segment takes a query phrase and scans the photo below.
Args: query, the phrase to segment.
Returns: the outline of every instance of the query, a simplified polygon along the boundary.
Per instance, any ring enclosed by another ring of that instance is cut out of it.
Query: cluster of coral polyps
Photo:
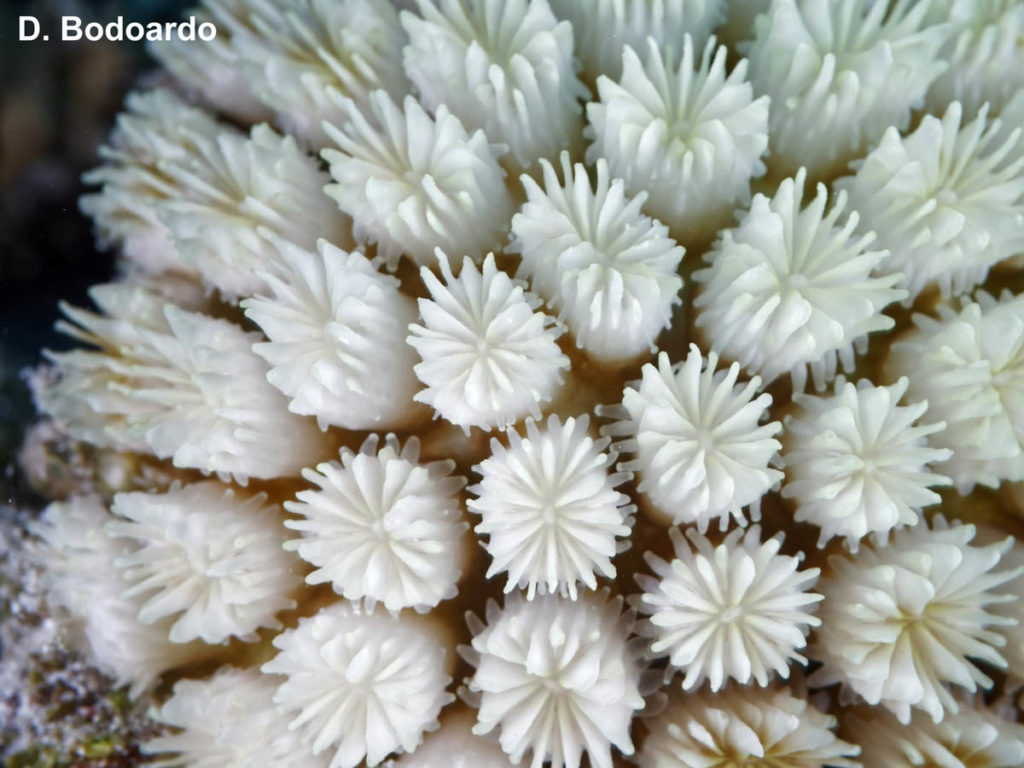
[[[168,734],[145,745],[162,766],[493,766],[794,767],[1024,765],[1024,732],[1015,703],[1024,675],[1024,545],[1014,543],[1024,474],[1024,297],[1018,263],[1024,252],[1024,4],[991,0],[417,0],[209,0],[195,13],[218,24],[216,40],[153,47],[166,72],[128,99],[81,205],[121,260],[118,280],[92,289],[95,310],[64,306],[61,328],[82,346],[51,354],[32,378],[41,414],[92,457],[72,496],[50,505],[35,528],[52,606],[64,608],[98,663],[137,695],[155,690]]]

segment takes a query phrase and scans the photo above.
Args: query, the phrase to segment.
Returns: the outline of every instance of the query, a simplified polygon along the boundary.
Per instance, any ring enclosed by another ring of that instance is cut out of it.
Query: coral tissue
[[[80,455],[72,494],[49,505],[32,529],[50,607],[101,670],[150,707],[163,732],[143,745],[158,765],[209,768],[512,766],[579,768],[1021,766],[1024,607],[1024,503],[1024,137],[1024,17],[1019,3],[921,0],[204,0],[194,13],[220,30],[210,43],[153,45],[164,70],[127,99],[80,202],[101,243],[118,254],[118,278],[91,290],[92,308],[60,307],[74,348],[51,352],[29,377],[39,410],[60,447],[42,462]]]

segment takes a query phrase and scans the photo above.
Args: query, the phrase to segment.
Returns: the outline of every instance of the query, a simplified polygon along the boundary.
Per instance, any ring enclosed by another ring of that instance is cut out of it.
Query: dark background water
[[[0,491],[12,484],[13,462],[23,427],[35,417],[33,407],[20,373],[26,367],[39,364],[41,348],[66,348],[71,344],[53,329],[60,298],[82,306],[88,304],[87,288],[112,276],[112,254],[97,251],[90,222],[77,209],[77,198],[85,190],[80,180],[81,173],[97,164],[97,147],[103,142],[127,90],[154,65],[140,42],[60,42],[53,33],[49,42],[18,42],[18,16],[27,15],[38,17],[44,30],[58,30],[61,15],[76,15],[87,21],[107,22],[122,14],[128,22],[171,21],[194,3],[183,0],[107,0],[87,3],[81,0],[0,0],[0,470]]]

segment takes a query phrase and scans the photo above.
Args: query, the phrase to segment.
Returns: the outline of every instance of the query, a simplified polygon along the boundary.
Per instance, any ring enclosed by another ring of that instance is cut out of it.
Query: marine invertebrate
[[[983,3],[973,3],[968,0],[943,0],[932,3],[929,13],[936,20],[949,19],[952,29],[940,52],[950,65],[929,87],[926,100],[928,111],[936,113],[943,111],[954,101],[961,102],[967,114],[974,114],[987,102],[996,113],[1024,86],[1020,67],[1024,60],[1024,46],[1021,41],[1024,30],[1024,8],[1009,0],[995,0]]]
[[[143,745],[143,752],[153,755],[172,754],[148,763],[163,768],[186,766],[193,768],[224,768],[228,766],[248,768],[270,765],[281,768],[326,768],[328,761],[324,756],[314,757],[308,746],[302,742],[300,731],[289,729],[286,720],[278,716],[271,701],[276,687],[273,678],[254,669],[223,667],[206,680],[183,679],[175,684],[173,694],[153,715],[157,721],[181,730],[175,733],[151,739]]]
[[[927,114],[913,133],[903,138],[893,126],[887,129],[880,142],[857,166],[856,174],[836,181],[835,187],[848,193],[851,206],[860,213],[860,230],[876,232],[878,245],[891,253],[880,271],[902,273],[911,299],[931,283],[937,284],[944,295],[964,293],[983,281],[990,267],[1018,252],[1024,244],[1020,231],[1024,218],[1024,159],[1014,150],[1020,138],[1019,126],[1006,126],[1012,132],[1007,136],[998,120],[990,122],[986,106],[969,123],[964,124],[961,103],[952,102],[941,119]]]
[[[79,205],[83,213],[93,218],[99,234],[109,243],[119,246],[122,254],[144,269],[154,273],[183,267],[170,232],[157,214],[156,203],[165,198],[169,187],[172,193],[180,190],[158,169],[158,163],[173,163],[197,151],[197,142],[214,138],[225,128],[205,111],[188,105],[168,89],[131,93],[126,97],[125,107],[99,156],[107,161],[85,176],[85,182],[102,186],[101,191],[80,197]]]
[[[415,301],[400,292],[398,279],[380,274],[361,252],[347,253],[323,239],[318,242],[315,254],[280,239],[275,243],[280,257],[276,272],[262,275],[269,292],[243,301],[246,316],[258,325],[270,341],[253,345],[253,350],[272,366],[266,379],[290,398],[289,411],[316,417],[322,430],[331,424],[351,429],[392,428],[408,425],[417,415],[412,397],[419,385],[412,370],[416,356],[404,342],[408,324],[417,317]]]
[[[835,536],[845,536],[847,546],[855,552],[860,539],[870,533],[885,533],[897,526],[913,526],[919,522],[921,508],[939,502],[939,496],[930,488],[949,484],[952,480],[929,469],[929,464],[945,461],[953,455],[952,450],[929,447],[927,437],[943,430],[944,423],[915,424],[928,410],[926,400],[902,406],[898,404],[910,384],[905,377],[888,387],[875,386],[865,379],[852,384],[839,377],[832,397],[797,395],[794,400],[801,408],[785,420],[785,449],[781,457],[788,469],[782,495],[796,501],[795,520],[811,522],[821,528],[819,547]]]
[[[126,118],[113,138],[115,145],[104,152],[108,163],[86,176],[93,183],[104,183],[104,193],[83,197],[81,205],[113,239],[129,241],[133,252],[140,253],[139,263],[155,271],[174,266],[197,271],[205,282],[231,301],[254,292],[264,286],[255,271],[268,271],[277,255],[272,244],[256,232],[260,226],[303,247],[312,247],[318,235],[335,241],[344,237],[346,222],[320,191],[329,178],[290,136],[281,136],[267,125],[255,126],[248,137],[216,122],[179,101],[172,92],[160,90],[133,99],[134,114]],[[174,253],[164,243],[151,255],[149,249],[151,239],[170,239]],[[169,158],[163,148],[179,137],[184,138]]]
[[[714,695],[704,692],[675,698],[672,704],[652,721],[651,732],[637,756],[637,764],[643,768],[682,768],[690,766],[722,767],[738,765],[773,766],[780,768],[817,768],[822,765],[837,768],[855,768],[861,764],[855,759],[859,748],[835,736],[836,718],[820,711],[803,699],[784,689],[754,690],[730,688]]]
[[[422,745],[412,754],[387,763],[388,768],[512,768],[513,764],[495,740],[489,737],[476,735],[473,731],[476,715],[470,710],[463,710],[454,714],[446,711],[440,728],[426,736]]]
[[[300,583],[295,560],[283,551],[284,536],[280,526],[280,507],[266,504],[266,495],[240,495],[217,481],[206,481],[173,488],[164,494],[117,493],[112,504],[113,519],[103,527],[107,537],[131,542],[131,548],[112,562],[126,583],[125,595],[140,597],[139,622],[150,625],[170,616],[175,619],[169,630],[170,641],[179,643],[199,639],[215,645],[235,636],[249,642],[257,639],[256,630],[262,627],[281,628],[275,614],[296,606],[290,594]]]
[[[266,381],[267,366],[250,348],[261,338],[228,321],[184,310],[146,289],[124,282],[95,286],[89,293],[104,314],[63,306],[64,312],[74,322],[60,325],[66,334],[99,348],[94,351],[75,350],[48,355],[60,372],[59,378],[36,392],[39,409],[53,417],[75,436],[103,446],[146,453],[173,460],[174,465],[246,479],[250,477],[273,477],[293,473],[319,455],[323,442],[313,425],[286,411],[282,395]]]
[[[455,496],[466,480],[450,475],[455,462],[443,461],[418,464],[419,442],[414,436],[402,447],[394,434],[387,435],[382,446],[377,435],[369,435],[357,453],[342,448],[339,462],[325,462],[303,472],[303,477],[319,489],[299,491],[296,501],[285,502],[285,508],[303,519],[285,521],[286,526],[303,534],[284,545],[318,568],[305,579],[310,584],[331,583],[337,592],[352,600],[365,600],[369,611],[378,600],[391,612],[408,606],[422,612],[456,594],[456,585],[466,558],[463,543],[466,523],[462,521]]]
[[[891,124],[902,130],[909,124],[911,110],[922,105],[929,86],[948,66],[937,55],[949,32],[948,25],[928,23],[928,4],[904,0],[824,2],[820,0],[772,0],[767,12],[755,19],[753,41],[750,48],[751,79],[757,93],[771,95],[770,136],[771,163],[776,172],[788,174],[806,166],[812,179],[827,178],[875,142]]]
[[[766,393],[754,397],[761,380],[757,377],[744,384],[738,384],[739,364],[734,364],[727,370],[718,370],[718,357],[713,352],[705,359],[697,345],[691,345],[688,356],[673,367],[665,353],[659,354],[657,367],[649,363],[643,367],[640,385],[625,387],[621,407],[606,408],[602,414],[620,419],[608,427],[608,434],[623,438],[616,445],[617,451],[636,454],[634,459],[621,463],[620,468],[638,473],[638,489],[650,503],[656,516],[675,524],[694,522],[704,531],[711,520],[719,518],[724,529],[731,517],[744,522],[743,508],[752,505],[756,520],[756,503],[783,475],[768,464],[781,446],[774,437],[781,429],[779,422],[761,423],[772,397]]]
[[[476,733],[486,733],[498,727],[501,747],[517,763],[530,751],[530,767],[537,768],[549,760],[553,768],[578,768],[584,751],[595,768],[612,768],[611,747],[632,755],[633,747],[628,728],[634,711],[645,706],[638,689],[640,670],[626,642],[628,628],[622,615],[622,598],[609,599],[607,590],[572,601],[552,594],[525,601],[516,593],[507,597],[503,608],[488,602],[486,624],[471,614],[472,646],[465,654],[476,669],[468,682],[469,691],[480,696]]]
[[[968,492],[976,483],[996,487],[1000,481],[1024,478],[1024,452],[1021,439],[1024,429],[1020,408],[1024,402],[1019,393],[1024,347],[1024,298],[1005,293],[999,301],[980,291],[974,301],[962,300],[959,311],[946,303],[936,306],[937,318],[915,313],[914,328],[892,345],[885,370],[890,381],[907,375],[909,398],[931,402],[930,416],[944,421],[947,427],[933,436],[932,443],[937,447],[952,450],[953,454],[936,468],[952,477],[961,492]]]
[[[653,38],[659,48],[675,56],[680,55],[679,42],[689,35],[695,48],[702,48],[727,11],[727,4],[721,0],[657,0],[651,3],[644,0],[601,0],[591,3],[581,3],[574,0],[551,0],[551,6],[557,16],[570,22],[573,30],[576,53],[588,78],[595,80],[602,74],[616,81],[621,74],[623,48],[628,46],[635,51],[642,50],[648,38]]]
[[[769,382],[786,372],[790,373],[796,390],[803,390],[808,367],[819,391],[835,375],[839,363],[847,371],[853,367],[854,342],[862,343],[868,333],[891,329],[894,321],[880,311],[891,302],[906,298],[907,292],[895,287],[900,275],[872,276],[890,254],[883,250],[869,250],[875,238],[872,234],[855,235],[859,217],[854,210],[840,223],[848,196],[840,191],[826,212],[828,191],[819,183],[814,201],[802,206],[807,173],[802,169],[792,178],[784,179],[771,199],[758,193],[736,227],[723,231],[711,250],[704,257],[709,266],[693,274],[702,290],[693,303],[698,309],[697,325],[705,330],[713,351],[734,359]]]
[[[607,161],[603,157],[596,163],[596,189],[592,189],[588,173],[582,163],[572,164],[567,153],[560,154],[563,183],[550,162],[541,158],[544,188],[525,174],[521,179],[529,200],[512,219],[512,242],[506,250],[520,254],[522,259],[516,276],[528,278],[533,292],[542,297],[567,325],[579,347],[595,360],[613,363],[627,362],[650,350],[658,334],[670,325],[673,306],[678,303],[682,280],[676,272],[685,250],[669,237],[667,227],[641,213],[647,192],[627,199],[622,179],[611,180]]]
[[[1000,669],[1007,665],[998,649],[1006,642],[993,628],[1012,623],[989,610],[989,606],[1014,597],[994,590],[1020,574],[1019,570],[996,570],[1002,555],[1012,545],[1012,539],[983,546],[971,545],[976,530],[970,525],[948,525],[940,515],[930,526],[923,524],[893,533],[890,545],[862,547],[855,556],[830,556],[830,572],[818,585],[825,597],[820,611],[821,625],[811,655],[826,664],[810,682],[840,682],[872,704],[882,704],[904,724],[910,721],[912,707],[924,711],[938,724],[946,714],[959,712],[959,704],[944,684],[949,682],[973,691],[991,685],[990,679],[969,659],[978,659]]]
[[[492,438],[491,455],[473,469],[482,477],[480,483],[467,489],[476,497],[467,502],[468,509],[483,518],[474,531],[490,536],[485,546],[493,561],[486,576],[507,572],[506,593],[525,586],[529,600],[536,594],[559,593],[577,599],[577,581],[592,590],[597,589],[597,574],[613,579],[617,572],[611,561],[622,545],[615,540],[629,535],[633,509],[628,496],[613,489],[629,478],[629,473],[608,473],[616,457],[613,452],[605,453],[611,438],[594,439],[588,435],[589,418],[585,415],[562,422],[553,414],[541,428],[528,418],[525,439],[513,429],[507,430],[508,448]]]
[[[760,528],[755,525],[746,531],[734,530],[716,547],[708,539],[691,528],[685,538],[679,528],[669,529],[675,556],[670,563],[648,552],[644,558],[657,577],[639,573],[635,579],[644,592],[633,602],[637,609],[650,617],[640,625],[640,633],[650,638],[649,653],[654,658],[669,656],[666,681],[678,670],[685,673],[681,688],[691,691],[707,680],[712,691],[719,691],[730,678],[742,684],[768,685],[771,672],[788,679],[790,659],[807,662],[797,651],[806,644],[806,630],[821,623],[811,613],[822,596],[809,591],[818,577],[819,569],[797,570],[801,559],[779,554],[782,538],[776,537],[762,543]]]
[[[563,380],[562,372],[570,364],[555,342],[563,329],[541,312],[534,311],[540,302],[519,283],[497,268],[493,254],[489,254],[479,269],[467,255],[456,279],[444,252],[437,252],[443,283],[425,266],[420,272],[432,298],[418,300],[422,324],[410,324],[408,341],[423,359],[413,370],[426,387],[415,395],[415,400],[431,405],[439,416],[468,431],[473,426],[488,429],[507,427],[526,415],[540,416],[540,404],[553,398]]]
[[[599,100],[587,105],[588,131],[593,142],[586,152],[589,161],[605,158],[613,175],[623,178],[629,194],[649,193],[644,205],[647,212],[669,225],[677,237],[691,239],[711,235],[719,225],[727,222],[733,206],[748,203],[750,178],[764,174],[765,167],[760,159],[768,144],[768,98],[755,99],[751,84],[746,80],[747,62],[743,59],[726,75],[726,49],[711,39],[699,53],[690,37],[684,35],[679,66],[665,59],[666,53],[651,38],[646,41],[646,61],[628,46],[622,50],[623,73],[618,83],[604,76],[598,78]]]
[[[910,768],[929,764],[947,766],[951,768],[1010,768],[1024,762],[1024,727],[1001,716],[994,710],[979,706],[973,709],[966,708],[957,713],[948,713],[938,724],[920,713],[914,713],[909,724],[902,724],[885,711],[860,709],[849,713],[844,719],[844,731],[861,745],[861,758],[865,765],[882,765],[894,768]]]
[[[507,161],[520,170],[534,167],[538,159],[579,145],[582,109],[577,100],[590,94],[577,78],[573,66],[573,36],[571,24],[557,20],[546,0],[417,0],[418,15],[405,11],[401,21],[410,39],[402,54],[406,73],[418,89],[420,101],[432,112],[443,104],[470,130],[483,129],[492,140],[508,145]]]
[[[262,666],[263,672],[286,677],[274,693],[274,703],[292,717],[289,728],[300,729],[314,756],[333,749],[329,768],[352,768],[364,760],[372,767],[396,750],[412,752],[420,742],[423,732],[437,728],[437,714],[454,697],[444,691],[450,681],[444,642],[420,617],[383,616],[347,603],[338,603],[322,609],[314,616],[300,620],[298,627],[287,631],[273,639],[280,653]]]
[[[329,143],[322,123],[336,121],[341,113],[338,97],[345,97],[365,106],[372,91],[382,89],[398,100],[408,92],[409,85],[394,54],[406,41],[394,7],[371,0],[287,0],[271,2],[267,0],[204,0],[205,6],[226,34],[226,55],[242,73],[252,95],[275,112],[286,129],[316,148]]]
[[[132,95],[87,202],[102,238],[123,249],[116,283],[95,289],[99,311],[68,310],[64,330],[93,349],[56,352],[32,380],[46,415],[27,461],[91,512],[47,511],[37,542],[52,602],[133,695],[182,675],[198,676],[158,711],[184,725],[166,762],[260,763],[289,748],[310,765],[480,763],[612,767],[643,734],[641,765],[853,765],[856,750],[832,732],[857,694],[911,717],[904,742],[922,741],[911,710],[944,713],[954,732],[935,741],[977,743],[978,760],[1015,758],[1013,740],[953,719],[947,686],[986,688],[1002,636],[1013,639],[1018,571],[1000,556],[1007,544],[974,544],[968,526],[947,528],[920,519],[942,473],[967,490],[1021,476],[1018,298],[982,295],[933,309],[931,289],[913,300],[934,318],[908,331],[911,281],[884,240],[903,223],[847,213],[844,186],[865,210],[894,190],[829,180],[858,155],[865,171],[905,120],[957,49],[946,35],[967,10],[956,0],[743,0],[514,0],[206,0],[199,12],[219,25],[213,45],[164,49],[173,76],[151,95]],[[1002,252],[984,287],[1020,289],[1015,229],[1023,95],[1006,92],[978,126],[921,114],[920,133],[900,138],[902,173],[910,146],[938,124],[958,187],[928,192],[943,207],[928,247],[951,235],[968,263],[988,263],[996,254],[967,254],[984,241]],[[873,532],[859,552],[799,565],[817,531],[794,522],[783,488],[800,516],[852,545]],[[802,686],[759,688],[800,660],[804,642],[824,665],[812,708]],[[966,500],[944,493],[945,514],[1013,526],[1001,495]],[[470,667],[458,711],[441,710],[454,694],[450,650],[460,641]],[[640,623],[622,607],[646,555],[655,577],[641,577]],[[809,372],[820,392],[842,369],[861,381],[816,397],[801,395]],[[968,223],[958,219],[966,176],[985,188]],[[474,557],[461,506],[471,507],[490,556]],[[676,672],[694,694],[654,716]],[[273,641],[280,653],[262,669],[215,671],[215,663],[255,664]],[[261,537],[241,553],[212,546],[257,527]],[[258,612],[224,600],[185,606],[184,595],[247,596]],[[707,263],[694,277],[677,239]],[[265,645],[214,644],[258,631]],[[463,495],[462,480],[475,466],[480,482]],[[633,719],[647,700],[651,729]],[[453,614],[487,612],[464,627]],[[735,226],[712,239],[738,205]],[[485,604],[505,586],[505,608]],[[311,575],[299,585],[285,562]],[[171,496],[178,508],[153,514]]]
[[[340,122],[326,124],[325,130],[339,149],[329,148],[321,152],[336,182],[325,190],[354,221],[353,232],[358,241],[376,243],[378,256],[393,270],[402,254],[421,264],[431,263],[435,248],[480,257],[501,244],[513,204],[504,182],[504,172],[495,160],[499,153],[481,130],[469,134],[458,119],[442,104],[432,118],[416,99],[407,96],[399,107],[383,90],[371,93],[366,114],[350,99],[339,98]]]
[[[44,590],[51,605],[65,609],[80,627],[87,647],[98,666],[123,685],[128,685],[133,696],[139,695],[154,684],[162,673],[181,665],[210,658],[210,648],[197,643],[174,643],[169,638],[170,619],[147,625],[137,621],[141,602],[137,596],[125,595],[126,586],[118,571],[111,568],[111,562],[131,552],[131,547],[104,534],[104,526],[111,518],[101,500],[94,496],[76,496],[65,502],[54,502],[47,507],[33,530],[40,542],[37,555],[45,567]]]

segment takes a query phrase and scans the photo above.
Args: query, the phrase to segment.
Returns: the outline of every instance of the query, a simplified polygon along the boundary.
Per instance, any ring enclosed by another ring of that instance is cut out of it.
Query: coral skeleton
[[[413,752],[419,744],[424,732],[437,728],[440,709],[455,697],[444,691],[450,681],[444,640],[419,617],[381,615],[346,602],[328,606],[273,640],[280,653],[262,667],[263,672],[286,677],[274,693],[273,702],[290,718],[290,729],[300,729],[314,756],[333,749],[328,768],[353,768],[365,760],[368,766],[378,765],[393,751]]]
[[[911,720],[911,707],[927,713],[936,724],[960,706],[944,683],[952,683],[971,692],[992,686],[992,681],[971,659],[981,660],[989,667],[1006,668],[1006,662],[999,650],[1006,641],[995,629],[1015,623],[1013,619],[999,616],[989,607],[1020,598],[996,590],[1021,574],[1021,568],[996,570],[1013,539],[982,546],[972,545],[974,525],[951,525],[938,515],[931,526],[923,524],[894,533],[888,546],[863,546],[855,556],[830,556],[830,574],[818,584],[825,598],[821,606],[817,645],[810,653],[825,664],[810,682],[842,683],[870,704],[881,704],[905,724]]]
[[[559,593],[577,599],[577,581],[592,591],[597,588],[597,575],[613,579],[617,572],[611,561],[621,548],[617,540],[629,536],[634,508],[627,496],[613,489],[631,477],[630,473],[608,473],[616,454],[606,451],[611,438],[593,439],[588,433],[589,417],[569,418],[564,424],[553,414],[542,428],[527,419],[525,439],[513,429],[507,431],[508,448],[496,439],[491,440],[491,456],[473,469],[482,477],[480,483],[467,489],[475,496],[466,503],[470,511],[483,517],[474,531],[489,537],[486,548],[493,560],[486,576],[508,572],[505,593],[525,586],[529,600],[536,594]]]
[[[796,502],[794,520],[810,522],[820,527],[819,548],[833,537],[842,536],[850,550],[856,551],[861,538],[869,534],[885,534],[893,528],[918,524],[922,508],[941,501],[932,487],[950,485],[951,479],[931,471],[928,465],[948,460],[954,452],[928,446],[928,436],[943,431],[944,423],[916,424],[928,408],[927,400],[898,406],[910,383],[905,377],[888,387],[873,386],[867,379],[848,384],[840,375],[832,397],[798,395],[793,398],[800,410],[785,419],[785,444],[782,459],[788,469],[782,496]]]
[[[732,687],[712,695],[706,691],[676,698],[668,708],[651,721],[651,731],[637,757],[639,768],[707,768],[739,766],[770,766],[777,768],[859,768],[858,747],[835,736],[836,718],[820,711],[803,699],[784,689],[742,689]]]
[[[758,194],[736,227],[725,230],[704,258],[708,266],[694,274],[701,291],[693,303],[699,312],[696,324],[707,332],[712,350],[741,363],[747,370],[760,374],[767,384],[786,372],[791,374],[795,389],[803,391],[808,367],[819,391],[835,376],[839,365],[848,372],[854,365],[854,344],[864,342],[868,333],[892,329],[894,320],[881,312],[888,304],[906,298],[907,291],[895,287],[902,275],[871,276],[890,257],[886,250],[869,250],[875,239],[873,233],[855,235],[859,217],[854,210],[840,223],[848,199],[841,191],[826,210],[829,195],[824,185],[819,183],[814,201],[802,206],[807,172],[802,168],[795,177],[784,180],[771,198]]]
[[[318,568],[306,578],[308,584],[331,583],[335,591],[354,601],[365,599],[369,611],[379,601],[391,612],[408,606],[422,612],[455,595],[465,556],[462,545],[466,523],[461,520],[456,496],[466,480],[450,475],[455,463],[445,460],[419,464],[419,441],[413,436],[403,447],[392,433],[381,443],[376,434],[368,437],[357,454],[343,448],[339,462],[325,462],[303,472],[304,478],[319,488],[298,492],[297,501],[284,503],[287,509],[303,519],[285,521],[286,526],[303,534],[284,545]]]
[[[512,219],[512,244],[505,250],[521,254],[522,260],[516,276],[528,279],[533,292],[542,297],[567,325],[577,344],[594,360],[610,363],[629,362],[650,351],[659,333],[670,325],[673,307],[678,304],[683,281],[676,273],[685,250],[669,237],[667,227],[640,212],[647,193],[627,198],[622,179],[611,180],[607,160],[598,159],[596,189],[592,188],[588,172],[582,164],[571,165],[568,153],[560,154],[563,184],[551,163],[542,159],[543,188],[528,175],[521,176],[529,200]]]
[[[605,158],[613,175],[624,179],[627,191],[632,195],[648,192],[644,210],[669,225],[677,236],[690,240],[712,235],[720,225],[728,223],[731,209],[750,200],[750,178],[763,175],[766,169],[761,159],[768,145],[768,98],[755,99],[752,86],[746,79],[747,63],[744,59],[726,74],[727,49],[712,38],[700,52],[688,35],[683,38],[682,58],[677,67],[669,63],[653,38],[647,39],[644,63],[634,48],[626,47],[622,54],[622,76],[618,83],[605,76],[598,78],[599,100],[588,105],[589,133],[593,141],[586,154],[590,163]]]
[[[694,690],[707,680],[712,691],[718,691],[731,679],[745,685],[755,681],[761,688],[768,685],[771,672],[788,679],[790,659],[807,662],[796,650],[805,646],[807,629],[821,623],[811,614],[823,596],[809,591],[818,577],[818,568],[797,571],[801,559],[780,554],[781,536],[762,542],[759,525],[746,530],[734,529],[717,547],[691,527],[685,537],[677,527],[669,530],[675,556],[670,563],[648,552],[644,558],[656,577],[638,573],[635,580],[644,591],[634,603],[637,609],[650,617],[639,626],[641,634],[650,638],[649,653],[653,658],[669,656],[665,677],[669,681],[677,670],[683,672],[682,689]]]
[[[165,768],[510,768],[727,768],[1015,767],[1024,763],[1024,554],[1024,453],[1024,5],[1003,0],[202,0],[184,18],[217,26],[214,39],[149,43],[162,68],[138,80],[84,184],[80,207],[115,258],[109,281],[89,289],[95,309],[60,304],[62,341],[25,375],[40,415],[19,456],[21,479],[52,502],[25,532],[46,630],[85,668],[126,691],[147,733],[97,735]],[[31,680],[31,661],[10,675],[5,646],[0,680]]]
[[[755,395],[761,381],[757,376],[745,384],[737,383],[740,367],[735,363],[726,370],[718,370],[718,356],[713,352],[705,359],[697,345],[692,345],[686,359],[673,366],[664,352],[659,355],[657,367],[650,363],[643,366],[641,382],[625,388],[621,407],[607,409],[603,412],[621,419],[607,428],[608,434],[623,438],[615,444],[619,452],[636,454],[634,459],[620,463],[620,469],[638,473],[638,489],[657,518],[672,524],[695,523],[704,532],[710,521],[719,518],[723,530],[733,516],[742,524],[746,519],[742,508],[753,505],[751,512],[756,520],[760,497],[782,478],[782,473],[768,466],[782,445],[773,437],[783,428],[778,422],[761,423],[771,402],[770,394]]]
[[[501,746],[516,764],[530,751],[530,768],[539,768],[549,760],[552,768],[578,767],[585,751],[593,768],[612,768],[612,746],[628,756],[634,750],[628,727],[634,712],[645,706],[639,691],[640,668],[627,642],[628,616],[622,616],[622,598],[610,599],[607,591],[589,593],[574,601],[552,594],[524,602],[517,593],[507,597],[503,609],[492,602],[487,605],[486,624],[471,613],[472,647],[464,653],[476,669],[468,682],[469,691],[479,696],[478,724],[473,732],[484,734],[498,727]]]

